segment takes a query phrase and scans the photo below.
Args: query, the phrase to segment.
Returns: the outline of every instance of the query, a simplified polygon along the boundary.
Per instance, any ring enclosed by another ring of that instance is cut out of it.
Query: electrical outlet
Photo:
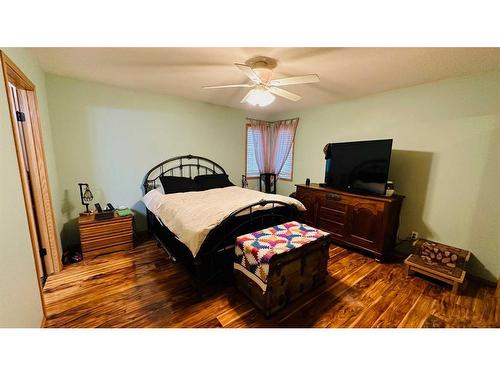
[[[418,238],[418,232],[414,231],[412,231],[410,237],[411,240],[417,240]]]

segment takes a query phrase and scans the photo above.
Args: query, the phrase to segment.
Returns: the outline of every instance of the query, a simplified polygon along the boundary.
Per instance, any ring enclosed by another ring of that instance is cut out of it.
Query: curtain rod
[[[277,120],[273,121],[261,120],[253,118],[251,118],[247,116],[246,119],[247,120],[252,120],[261,121],[269,123],[279,122],[280,121],[284,121],[299,120],[299,117],[291,118],[283,120]]]

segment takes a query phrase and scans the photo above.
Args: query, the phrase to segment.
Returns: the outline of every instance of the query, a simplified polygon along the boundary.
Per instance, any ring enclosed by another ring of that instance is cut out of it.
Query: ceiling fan
[[[245,63],[235,63],[236,67],[246,75],[251,81],[251,83],[210,86],[203,86],[204,89],[237,88],[252,88],[241,101],[241,103],[249,103],[256,106],[266,106],[272,103],[275,99],[275,94],[289,100],[296,101],[300,100],[301,96],[280,88],[282,86],[302,84],[313,83],[319,82],[319,75],[313,74],[276,79],[272,79],[273,71],[277,64],[276,60],[268,57],[259,57],[250,59]]]

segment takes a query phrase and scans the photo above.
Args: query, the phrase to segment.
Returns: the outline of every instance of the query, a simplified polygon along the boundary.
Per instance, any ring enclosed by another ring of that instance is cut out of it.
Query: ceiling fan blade
[[[246,103],[247,100],[250,95],[254,90],[252,89],[253,90],[249,90],[247,94],[245,96],[241,101],[240,103]]]
[[[318,75],[316,74],[309,74],[311,75],[298,76],[280,79],[277,79],[270,81],[270,85],[273,86],[281,86],[298,84],[302,84],[319,82],[320,80]]]
[[[225,85],[207,86],[202,86],[203,89],[211,89],[228,88],[233,88],[250,87],[254,87],[254,85],[252,84],[233,84],[229,85]]]
[[[297,101],[301,99],[301,96],[298,95],[283,89],[276,87],[270,87],[268,90],[272,93],[285,98],[293,101]]]
[[[250,66],[243,64],[239,63],[235,63],[235,64],[249,79],[258,84],[261,83],[261,79],[260,78]]]

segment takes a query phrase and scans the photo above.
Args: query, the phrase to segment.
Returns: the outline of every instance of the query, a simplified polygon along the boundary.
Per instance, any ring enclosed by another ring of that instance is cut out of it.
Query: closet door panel
[[[28,96],[25,90],[17,89],[19,110],[25,114],[25,121],[19,121],[18,124],[22,129],[22,133],[20,132],[24,138],[28,165],[28,179],[31,189],[31,193],[37,226],[37,232],[39,236],[40,247],[48,251],[51,247],[51,243],[49,233],[49,227],[47,223],[47,218],[44,200],[44,190],[43,186],[46,185],[40,169],[40,158],[43,157],[37,149],[35,142],[34,128],[30,114],[30,110],[28,102]],[[49,256],[43,256],[42,260],[45,266],[47,274],[55,273],[55,269],[53,261]]]

